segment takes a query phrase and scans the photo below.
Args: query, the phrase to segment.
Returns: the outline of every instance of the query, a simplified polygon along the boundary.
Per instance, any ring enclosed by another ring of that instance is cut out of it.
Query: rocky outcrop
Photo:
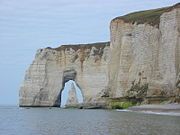
[[[178,4],[172,7],[171,7],[148,11],[134,13],[123,17],[119,17],[112,20],[110,28],[111,28],[111,57],[109,67],[109,86],[111,90],[111,97],[133,97],[138,98],[159,96],[162,97],[172,97],[176,95],[175,91],[177,86],[176,81],[177,77],[180,72],[180,4]],[[154,16],[154,21],[153,19],[149,17]],[[131,17],[135,15],[135,18]]]
[[[66,106],[71,106],[79,104],[78,103],[78,101],[75,87],[73,83],[71,85],[71,89],[69,90],[68,97],[66,104]]]
[[[38,50],[35,59],[26,72],[25,79],[20,91],[20,106],[60,106],[60,101],[62,89],[63,89],[66,82],[73,79],[83,92],[84,104],[94,104],[103,103],[104,99],[111,98],[111,99],[125,97],[130,98],[145,99],[153,97],[158,97],[158,100],[162,98],[175,98],[174,102],[179,100],[180,82],[179,84],[180,64],[180,4],[176,4],[175,6],[153,10],[137,12],[113,19],[110,25],[111,35],[110,48],[108,42],[104,43],[100,43],[80,45],[63,45],[58,48],[47,48]]]
[[[105,42],[103,43],[86,44],[78,45],[63,45],[58,48],[47,48],[38,50],[35,57],[34,61],[26,72],[25,78],[20,90],[20,103],[19,101],[20,106],[60,106],[61,93],[63,89],[66,82],[73,79],[82,91],[83,96],[84,100],[84,104],[88,103],[93,103],[99,101],[102,91],[108,82],[108,78],[107,73],[108,75],[107,67],[109,56],[109,42]]]

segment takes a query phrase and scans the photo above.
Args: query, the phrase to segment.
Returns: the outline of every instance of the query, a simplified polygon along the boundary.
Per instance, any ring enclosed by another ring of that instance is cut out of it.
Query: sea
[[[0,135],[180,135],[180,116],[172,115],[166,115],[145,113],[131,112],[127,111],[107,110],[98,110],[94,109],[90,110],[82,109],[72,109],[50,108],[22,108],[15,106],[0,106]]]

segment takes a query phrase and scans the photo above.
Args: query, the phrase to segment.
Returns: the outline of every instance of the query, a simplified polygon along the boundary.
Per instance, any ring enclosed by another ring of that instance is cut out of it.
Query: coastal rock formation
[[[69,90],[68,97],[66,104],[66,106],[71,106],[79,104],[78,103],[78,101],[75,87],[73,83],[71,85],[71,89]]]
[[[84,103],[93,103],[99,101],[101,94],[105,86],[108,82],[108,75],[107,66],[109,58],[109,42],[105,42],[103,43],[86,44],[76,45],[63,45],[58,48],[51,48],[39,49],[36,54],[34,61],[26,72],[25,78],[20,90],[20,103],[19,101],[20,106],[60,106],[61,93],[64,87],[66,82],[73,79],[82,91],[83,96],[84,100]]]
[[[176,95],[175,91],[177,86],[176,81],[177,77],[180,72],[180,4],[178,4],[172,7],[171,7],[154,10],[147,11],[134,13],[121,17],[116,18],[111,21],[111,46],[111,57],[109,67],[109,86],[111,90],[111,97],[152,97],[156,96],[165,97],[172,97]]]
[[[154,97],[163,98],[168,98],[175,97],[177,101],[180,97],[180,80],[180,26],[180,5],[179,3],[171,7],[164,8],[133,13],[120,17],[118,17],[112,20],[110,25],[111,35],[110,48],[108,43],[110,42],[79,45],[63,45],[58,48],[47,48],[38,50],[35,59],[26,72],[25,78],[20,90],[20,106],[60,106],[60,101],[62,89],[63,89],[66,82],[73,79],[82,91],[85,104],[98,103],[102,102],[108,98],[115,99],[123,97],[141,99]]]

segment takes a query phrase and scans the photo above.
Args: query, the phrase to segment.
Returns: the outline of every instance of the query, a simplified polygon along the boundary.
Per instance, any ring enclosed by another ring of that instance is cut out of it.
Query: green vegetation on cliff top
[[[178,3],[170,7],[166,7],[157,9],[142,11],[131,13],[124,16],[117,17],[113,19],[113,21],[119,19],[121,19],[128,23],[133,23],[142,24],[146,23],[151,25],[154,26],[159,26],[160,20],[160,16],[165,12],[171,11],[172,10],[176,8],[180,8],[180,3]]]

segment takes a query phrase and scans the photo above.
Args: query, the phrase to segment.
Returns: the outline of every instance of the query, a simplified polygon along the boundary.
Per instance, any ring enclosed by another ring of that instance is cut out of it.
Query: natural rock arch
[[[63,73],[62,80],[62,89],[61,87],[60,92],[57,100],[59,101],[59,105],[61,105],[61,98],[62,92],[65,86],[65,83],[71,80],[72,80],[76,83],[77,87],[81,90],[81,92],[84,99],[83,92],[80,87],[76,80],[77,74],[76,70],[74,69],[67,69],[69,70],[65,70]]]
[[[109,42],[105,42],[101,43],[74,45],[68,45],[53,49],[54,48],[47,48],[38,50],[35,59],[29,68],[26,73],[25,79],[21,87],[20,91],[20,95],[19,106],[47,106],[60,107],[60,97],[65,84],[69,80],[74,80],[79,88],[82,90],[83,100],[83,104],[95,104],[102,99],[100,93],[104,90],[105,86],[108,82],[108,63],[110,50],[109,46]]]

